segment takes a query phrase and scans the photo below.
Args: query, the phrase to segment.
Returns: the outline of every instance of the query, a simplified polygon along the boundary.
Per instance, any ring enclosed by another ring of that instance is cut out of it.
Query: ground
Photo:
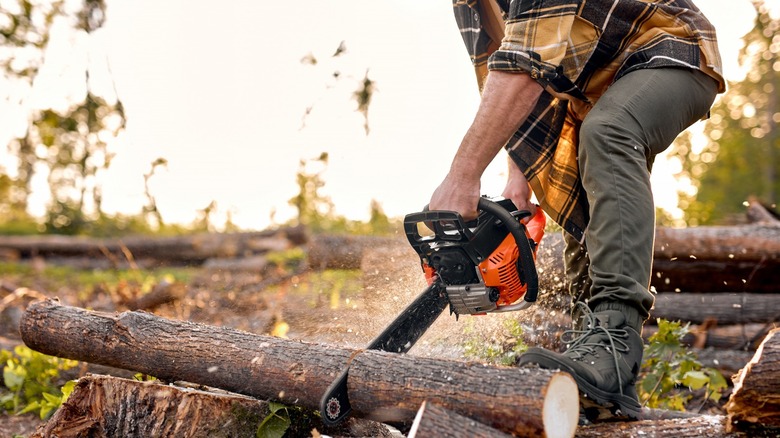
[[[146,310],[163,317],[231,327],[258,334],[271,335],[358,348],[364,346],[386,326],[426,285],[414,251],[402,242],[366,250],[360,270],[307,270],[304,265],[285,265],[260,272],[211,269],[205,267],[167,268],[139,271],[108,271],[67,267],[42,259],[0,264],[0,348],[9,350],[21,343],[17,324],[28,303],[39,299],[56,296],[63,304],[103,311],[125,311],[134,298],[162,286],[185,288],[183,298]],[[519,343],[505,322],[512,322],[523,331],[524,341],[555,348],[559,330],[533,330],[543,321],[556,321],[551,327],[565,327],[569,322],[560,310],[538,307],[524,312],[522,317],[510,314],[455,318],[445,315],[440,317],[409,354],[459,359],[481,359]],[[0,437],[27,436],[43,421],[31,414],[19,416],[0,414]],[[96,371],[83,365],[75,369],[68,378],[78,378],[77,372]],[[478,350],[487,346],[496,348]]]

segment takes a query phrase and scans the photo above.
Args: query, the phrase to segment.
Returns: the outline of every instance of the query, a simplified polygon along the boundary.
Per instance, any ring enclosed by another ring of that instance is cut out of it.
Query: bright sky
[[[478,98],[473,71],[454,22],[449,1],[389,0],[300,1],[295,3],[242,0],[227,2],[109,0],[106,27],[88,39],[60,43],[61,51],[73,66],[48,73],[53,78],[77,80],[84,59],[90,59],[97,75],[109,66],[128,119],[127,129],[110,147],[117,154],[108,173],[102,176],[104,207],[108,212],[138,213],[144,203],[143,175],[158,156],[170,163],[151,180],[152,192],[166,222],[190,223],[198,211],[215,199],[221,215],[230,210],[234,221],[243,228],[261,229],[269,225],[272,210],[280,223],[295,213],[286,201],[296,194],[295,177],[299,160],[317,157],[324,150],[330,154],[323,193],[331,197],[338,213],[354,219],[366,219],[371,199],[377,199],[390,217],[420,210],[445,174],[452,156],[477,107]],[[736,60],[740,37],[750,29],[754,15],[749,0],[698,0],[698,4],[717,27],[728,78],[739,78]],[[369,112],[370,135],[363,132],[363,119],[350,95],[368,70],[377,87]],[[498,196],[503,188],[504,155],[500,155],[483,178],[482,193]],[[671,205],[668,171],[658,161],[654,178],[659,205]],[[52,79],[38,83],[36,97],[61,93]],[[338,58],[329,57],[344,39],[348,53]],[[315,67],[299,62],[310,52],[321,62]],[[111,97],[111,88],[96,80],[94,85]],[[303,113],[312,104],[313,109],[301,130]],[[336,83],[329,75],[338,69],[343,77]],[[42,190],[37,201],[42,206],[45,194]]]

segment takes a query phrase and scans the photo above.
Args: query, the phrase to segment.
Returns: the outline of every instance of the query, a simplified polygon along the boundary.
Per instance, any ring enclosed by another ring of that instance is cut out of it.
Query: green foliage
[[[694,354],[682,345],[682,339],[688,332],[689,325],[682,326],[680,322],[672,322],[658,319],[658,332],[651,336],[645,348],[640,380],[637,384],[637,389],[641,403],[649,407],[684,411],[687,403],[692,398],[691,391],[705,389],[706,398],[717,402],[728,385],[721,373],[715,369],[703,367]]]
[[[282,404],[272,402],[268,402],[270,413],[261,423],[258,428],[256,434],[256,438],[282,438],[290,427],[291,423],[290,416],[288,412],[288,407]]]
[[[0,359],[5,365],[3,369],[3,379],[5,390],[0,390],[0,406],[7,411],[20,414],[31,412],[37,412],[41,419],[48,418],[67,398],[74,387],[75,381],[68,382],[61,389],[56,385],[60,372],[74,367],[79,363],[76,361],[49,356],[34,351],[25,346],[21,345],[15,348],[13,352],[5,350],[0,351]]]
[[[689,181],[697,189],[695,193],[683,193],[678,206],[684,211],[686,223],[690,226],[734,222],[736,217],[744,216],[744,202],[753,196],[768,206],[777,203],[780,190],[780,132],[777,105],[780,95],[780,47],[777,43],[777,31],[780,27],[780,19],[771,17],[764,1],[756,1],[757,15],[754,28],[744,37],[745,45],[741,52],[740,61],[747,71],[745,79],[738,83],[730,83],[729,88],[712,108],[710,119],[706,122],[705,131],[708,140],[706,146],[695,144],[689,136],[682,136],[670,151],[670,156],[682,163],[682,170],[676,178]]]
[[[515,364],[517,359],[528,347],[522,339],[523,330],[520,324],[516,319],[507,318],[502,321],[504,331],[496,330],[491,333],[482,333],[474,328],[475,319],[469,319],[463,332],[468,336],[464,348],[464,354],[466,358],[485,361],[492,364],[509,365]]]

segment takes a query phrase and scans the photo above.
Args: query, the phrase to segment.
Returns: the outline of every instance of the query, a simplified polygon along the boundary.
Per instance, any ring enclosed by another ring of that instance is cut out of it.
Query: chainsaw
[[[524,310],[536,301],[538,293],[538,279],[535,263],[537,249],[544,233],[545,217],[540,207],[533,216],[529,211],[518,211],[510,199],[480,197],[478,204],[479,216],[473,221],[466,222],[459,213],[451,211],[427,210],[407,215],[404,220],[404,229],[407,239],[420,258],[422,268],[428,287],[391,322],[365,349],[407,353],[449,304],[451,315],[484,315],[488,313]],[[349,363],[322,397],[320,405],[323,423],[334,426],[347,417],[351,410],[347,391]]]

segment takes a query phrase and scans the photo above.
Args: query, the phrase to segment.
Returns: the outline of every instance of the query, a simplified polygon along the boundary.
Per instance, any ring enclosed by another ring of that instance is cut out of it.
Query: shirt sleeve
[[[544,2],[513,0],[510,4],[506,22],[505,35],[499,48],[489,57],[488,69],[512,72],[526,72],[545,87],[549,86],[557,92],[583,99],[584,95],[573,84],[598,42],[598,33],[594,27],[586,23],[577,16],[577,2],[558,0]]]

